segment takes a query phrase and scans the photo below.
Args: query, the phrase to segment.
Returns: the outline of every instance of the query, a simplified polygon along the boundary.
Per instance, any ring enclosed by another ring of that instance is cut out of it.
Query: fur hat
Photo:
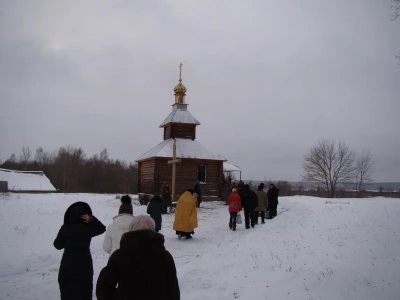
[[[133,215],[133,209],[132,204],[128,203],[123,203],[120,205],[119,212],[117,213],[121,214],[126,213],[124,214],[129,214]]]
[[[155,231],[155,221],[150,217],[146,215],[139,215],[135,217],[134,218],[131,222],[129,228],[130,231],[147,230]]]

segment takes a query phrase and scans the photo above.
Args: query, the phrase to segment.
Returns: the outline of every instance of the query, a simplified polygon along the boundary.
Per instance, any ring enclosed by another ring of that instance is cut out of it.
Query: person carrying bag
[[[228,210],[230,214],[229,227],[231,230],[235,231],[236,229],[237,219],[239,211],[240,213],[241,207],[241,198],[239,194],[238,193],[236,188],[233,188],[231,193],[228,199]],[[239,213],[240,220],[241,222],[241,217]]]

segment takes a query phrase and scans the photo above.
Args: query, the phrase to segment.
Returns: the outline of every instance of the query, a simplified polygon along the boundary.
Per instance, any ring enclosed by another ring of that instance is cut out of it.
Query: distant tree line
[[[0,168],[25,171],[43,171],[55,188],[63,192],[102,193],[137,193],[137,165],[133,163],[128,163],[122,160],[110,158],[107,149],[103,149],[99,154],[96,154],[91,157],[87,157],[82,148],[76,148],[71,146],[63,147],[51,152],[43,150],[41,147],[37,149],[34,155],[29,147],[24,146],[19,156],[12,154],[7,160],[0,164]]]

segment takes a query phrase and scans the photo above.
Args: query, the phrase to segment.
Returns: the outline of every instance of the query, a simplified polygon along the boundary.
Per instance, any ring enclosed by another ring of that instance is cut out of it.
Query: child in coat
[[[238,193],[236,188],[233,188],[231,193],[228,199],[228,210],[230,214],[229,227],[231,230],[235,231],[236,229],[236,219],[238,214],[241,210],[241,198],[239,194]]]

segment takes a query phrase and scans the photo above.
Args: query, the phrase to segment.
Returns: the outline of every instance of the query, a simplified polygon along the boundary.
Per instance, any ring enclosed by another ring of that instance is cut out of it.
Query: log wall
[[[207,166],[207,183],[201,185],[203,201],[212,200],[216,200],[222,184],[223,165],[223,161],[190,159],[182,159],[181,163],[177,164],[176,175],[176,187],[175,200],[178,200],[181,194],[189,188],[193,188],[197,178],[197,166],[200,164]],[[167,181],[171,187],[172,177],[172,165],[168,165],[167,163],[170,158],[155,158],[155,174],[154,179],[155,187],[158,187],[157,191],[161,191],[163,184]]]
[[[155,160],[154,158],[150,158],[150,159],[138,162],[138,192],[141,193],[154,193],[155,188],[154,181]]]
[[[164,127],[164,140],[171,138],[184,138],[194,140],[196,137],[196,125],[192,124],[186,124],[172,123]]]

